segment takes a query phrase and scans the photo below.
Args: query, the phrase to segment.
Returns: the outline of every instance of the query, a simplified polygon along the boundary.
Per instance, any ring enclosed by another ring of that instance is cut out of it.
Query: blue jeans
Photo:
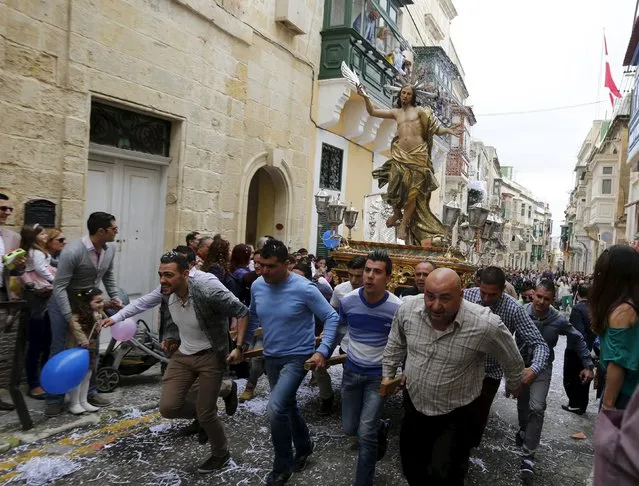
[[[264,357],[265,365],[271,391],[267,411],[270,422],[271,434],[275,455],[273,469],[275,473],[285,473],[291,470],[294,462],[292,443],[294,444],[297,456],[301,456],[309,453],[312,446],[308,428],[297,406],[296,393],[303,379],[307,373],[304,369],[304,363],[310,356],[297,356],[281,357]]]
[[[342,417],[344,432],[348,435],[357,435],[359,440],[359,451],[354,486],[373,486],[378,449],[378,435],[383,404],[383,398],[379,394],[382,376],[376,375],[362,375],[344,368],[342,383]]]
[[[55,299],[51,297],[48,307],[48,312],[51,328],[51,345],[49,357],[50,358],[66,349],[67,335],[69,327],[68,321],[61,312]],[[97,386],[95,381],[95,377],[98,366],[98,359],[95,359],[95,364],[93,372],[91,376],[90,388],[88,394],[90,396],[97,394]],[[64,395],[55,395],[47,394],[46,401],[49,404],[64,403]],[[96,348],[95,352],[97,357],[99,350],[99,337],[96,341]]]

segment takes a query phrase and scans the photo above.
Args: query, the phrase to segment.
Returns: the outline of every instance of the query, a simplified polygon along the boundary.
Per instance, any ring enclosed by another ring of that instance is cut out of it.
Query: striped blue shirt
[[[381,300],[373,304],[366,302],[364,295],[364,288],[360,288],[349,293],[341,299],[339,310],[341,325],[348,325],[349,342],[345,367],[349,370],[359,374],[370,375],[382,375],[382,361],[383,355],[391,328],[392,320],[402,301],[396,296],[387,291]]]

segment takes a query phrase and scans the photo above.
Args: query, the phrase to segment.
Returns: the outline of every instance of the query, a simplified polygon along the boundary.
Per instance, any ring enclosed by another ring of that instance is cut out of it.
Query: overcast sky
[[[453,0],[459,15],[453,20],[451,36],[466,74],[465,81],[470,94],[469,102],[477,116],[477,123],[472,130],[473,137],[496,147],[501,165],[515,167],[515,180],[549,203],[554,219],[554,234],[558,234],[569,193],[573,186],[576,155],[594,119],[603,117],[611,111],[601,69],[603,34],[605,28],[613,77],[621,90],[623,69],[622,62],[631,33],[635,0],[541,0],[533,2],[506,0]],[[599,96],[603,103],[568,110],[506,116],[481,116],[485,114],[531,110],[595,102]]]

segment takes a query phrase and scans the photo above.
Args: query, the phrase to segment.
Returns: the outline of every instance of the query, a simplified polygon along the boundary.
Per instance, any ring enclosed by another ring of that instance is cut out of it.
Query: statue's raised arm
[[[396,119],[394,110],[386,110],[375,108],[371,101],[369,96],[362,85],[358,84],[356,87],[357,89],[357,93],[364,98],[366,108],[369,115],[375,117],[387,119]]]
[[[384,110],[375,108],[370,99],[369,95],[367,94],[356,73],[354,72],[342,61],[340,69],[343,77],[356,89],[358,94],[364,98],[367,111],[371,116],[388,119],[396,119],[395,114],[393,110]]]

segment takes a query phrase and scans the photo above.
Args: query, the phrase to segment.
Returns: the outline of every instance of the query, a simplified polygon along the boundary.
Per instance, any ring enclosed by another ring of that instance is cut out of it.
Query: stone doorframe
[[[247,164],[243,172],[240,184],[238,214],[238,221],[235,242],[244,242],[246,230],[248,205],[249,189],[253,178],[259,169],[264,168],[271,177],[274,186],[275,202],[275,223],[285,225],[281,231],[274,230],[272,236],[282,241],[288,246],[292,233],[293,213],[292,209],[293,197],[293,184],[290,166],[291,155],[290,150],[278,149],[271,149],[254,156]]]

